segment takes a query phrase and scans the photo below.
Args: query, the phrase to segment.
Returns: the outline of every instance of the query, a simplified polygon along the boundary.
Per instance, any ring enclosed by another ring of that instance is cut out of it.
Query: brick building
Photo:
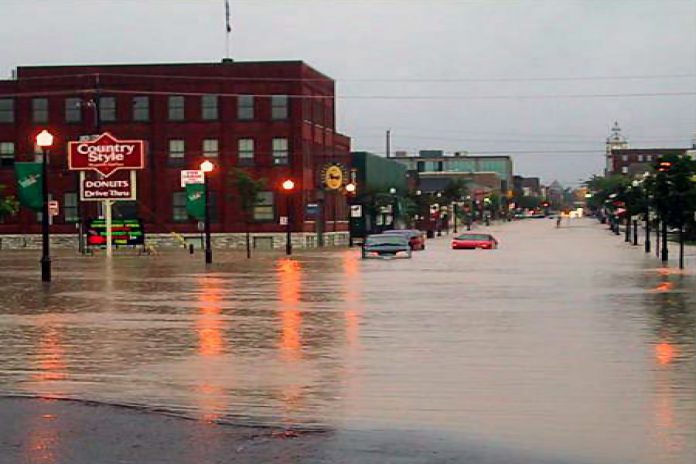
[[[10,194],[15,190],[14,162],[35,160],[34,136],[43,128],[50,130],[56,137],[50,156],[49,193],[61,203],[60,215],[54,219],[52,233],[74,233],[79,220],[99,215],[98,204],[78,201],[76,172],[67,171],[66,142],[106,131],[121,139],[143,139],[146,145],[145,169],[138,173],[137,202],[117,202],[116,214],[143,219],[147,233],[197,232],[196,222],[186,215],[184,191],[180,184],[180,170],[197,168],[202,160],[209,159],[218,167],[210,178],[213,233],[235,233],[244,231],[244,223],[228,173],[233,168],[244,168],[254,177],[267,180],[267,188],[253,214],[252,232],[279,235],[284,229],[278,218],[287,214],[279,186],[285,178],[293,178],[297,188],[292,197],[293,229],[309,237],[319,231],[331,233],[347,231],[348,205],[340,192],[323,192],[318,173],[329,162],[350,166],[350,138],[335,132],[335,82],[301,61],[271,62],[238,62],[224,60],[220,63],[186,64],[99,65],[19,67],[13,79],[0,81],[0,184],[6,185]],[[19,215],[0,220],[0,234],[39,233],[40,225],[34,212],[23,210]],[[306,205],[319,199],[332,207],[308,217]]]

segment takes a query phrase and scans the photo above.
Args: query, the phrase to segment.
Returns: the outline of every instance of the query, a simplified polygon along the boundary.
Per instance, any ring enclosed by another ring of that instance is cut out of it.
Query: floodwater
[[[591,219],[580,219],[556,229],[554,220],[529,220],[489,227],[502,245],[495,251],[451,251],[446,237],[428,241],[427,251],[414,253],[413,259],[361,261],[358,249],[300,252],[292,257],[261,253],[248,262],[238,253],[215,251],[215,264],[206,271],[200,254],[190,256],[182,250],[149,257],[117,256],[108,264],[103,256],[79,257],[63,252],[56,257],[50,290],[39,283],[39,253],[0,251],[0,395],[60,397],[144,406],[209,421],[332,430],[421,430],[452,438],[540,452],[590,463],[691,463],[696,455],[696,256],[687,258],[688,273],[660,267],[655,257],[627,244]]]

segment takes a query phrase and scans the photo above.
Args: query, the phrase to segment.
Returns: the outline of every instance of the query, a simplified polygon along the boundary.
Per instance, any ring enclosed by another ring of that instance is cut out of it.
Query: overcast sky
[[[353,149],[384,153],[384,131],[392,130],[392,150],[435,149],[511,153],[517,173],[571,184],[603,170],[604,140],[614,120],[618,120],[633,146],[690,146],[696,124],[696,0],[481,0],[477,1],[415,0],[230,0],[232,21],[231,56],[238,60],[282,60],[301,59],[337,80],[337,129],[353,138]],[[224,0],[0,0],[0,75],[7,78],[18,65],[219,61],[225,53]]]

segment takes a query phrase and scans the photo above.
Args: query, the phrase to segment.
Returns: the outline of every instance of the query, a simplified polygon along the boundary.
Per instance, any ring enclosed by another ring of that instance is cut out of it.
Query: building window
[[[218,95],[204,95],[201,100],[201,104],[202,120],[218,120]]]
[[[273,192],[266,191],[264,192],[259,192],[258,201],[253,210],[253,219],[256,221],[274,221],[275,217],[274,204],[274,197]]]
[[[76,97],[65,98],[65,121],[69,123],[74,123],[81,122],[82,118],[82,108],[81,99]]]
[[[638,155],[638,162],[644,162],[644,155]]]
[[[67,192],[64,194],[63,213],[65,222],[70,223],[79,222],[78,206],[78,202],[77,193],[73,192]]]
[[[415,164],[417,164],[417,172],[424,172],[425,170],[425,162],[421,161],[419,161]]]
[[[48,123],[48,100],[45,98],[32,98],[32,119],[33,123]]]
[[[444,170],[444,163],[442,161],[438,161],[437,164],[437,171],[439,172],[443,172]]]
[[[145,122],[148,121],[150,117],[149,112],[149,96],[134,96],[132,102],[133,106],[132,111],[132,115],[133,121]]]
[[[238,140],[238,164],[244,166],[248,166],[253,165],[254,161],[254,139],[245,138]]]
[[[218,139],[204,139],[202,149],[204,157],[218,157],[219,151],[219,146]]]
[[[272,109],[272,120],[282,120],[288,118],[288,95],[274,95],[271,97]]]
[[[168,96],[168,119],[171,121],[183,121],[185,114],[185,105],[183,96]]]
[[[628,172],[628,168],[627,166],[623,166],[621,167],[621,171],[623,174],[627,174]]]
[[[272,147],[273,165],[288,165],[288,138],[273,138],[272,143]]]
[[[5,167],[10,167],[14,166],[15,158],[15,147],[14,142],[0,142],[0,168]]]
[[[238,120],[250,120],[254,119],[254,97],[250,95],[240,95],[238,98]]]
[[[116,121],[116,101],[115,97],[99,97],[99,117],[101,122],[111,122]]]
[[[185,144],[184,140],[180,139],[169,139],[169,148],[168,165],[172,167],[180,167],[184,165],[185,161]]]
[[[14,123],[15,120],[14,115],[14,100],[9,98],[0,99],[0,123]]]
[[[172,192],[172,218],[174,222],[184,222],[188,221],[188,214],[186,210],[186,192],[185,191],[181,192]]]
[[[623,162],[627,162],[628,160],[628,155],[622,155],[622,160]]]

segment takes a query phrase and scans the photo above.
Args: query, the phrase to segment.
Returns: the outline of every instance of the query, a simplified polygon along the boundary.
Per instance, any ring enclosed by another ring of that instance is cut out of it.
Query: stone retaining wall
[[[193,244],[195,248],[201,248],[201,234],[151,234],[146,237],[147,243],[159,248],[170,248],[181,247],[185,244]],[[2,234],[0,238],[0,249],[41,249],[41,234],[24,235]],[[258,249],[283,249],[286,244],[286,234],[282,233],[250,233],[252,247]],[[213,248],[237,249],[242,250],[246,248],[245,233],[215,233],[211,235]],[[63,249],[78,249],[78,240],[76,234],[53,234],[50,236],[51,242],[51,247]],[[292,244],[294,248],[317,248],[317,233],[292,233]],[[328,247],[341,246],[348,246],[349,242],[348,232],[325,232],[324,237],[324,246]]]

